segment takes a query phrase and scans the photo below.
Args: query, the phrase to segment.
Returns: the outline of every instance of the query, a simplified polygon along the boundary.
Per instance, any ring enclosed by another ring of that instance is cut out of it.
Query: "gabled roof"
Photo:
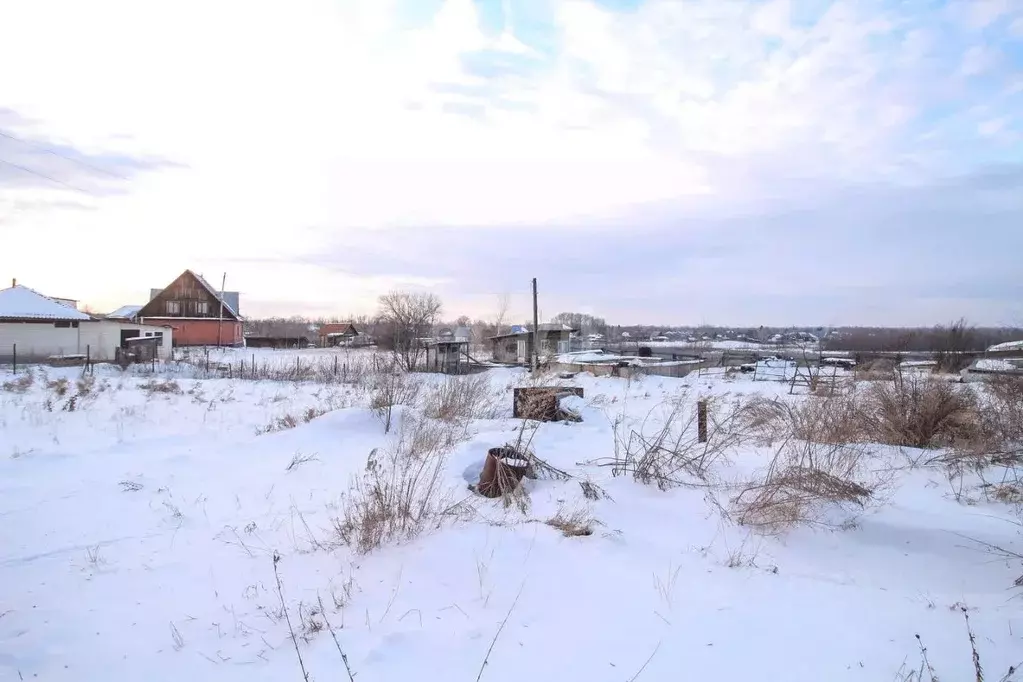
[[[319,327],[318,332],[320,336],[326,336],[334,334],[339,335],[349,333],[353,335],[360,335],[360,333],[353,323],[325,323]]]
[[[23,285],[16,285],[0,291],[0,320],[19,320],[32,319],[61,321],[88,320],[92,319],[89,315],[59,302]]]
[[[220,292],[216,289],[200,275],[189,269],[185,272],[190,274],[213,295],[215,299],[223,302],[225,309],[240,321],[241,317],[237,309],[238,305],[237,300],[237,292],[225,292],[222,298]],[[230,293],[233,294],[234,301],[234,305],[230,304],[232,296],[227,295]]]
[[[168,287],[183,276],[187,275],[193,278],[212,295],[215,300],[222,302],[226,312],[239,321],[243,319],[238,311],[239,292],[224,292],[223,296],[207,281],[202,276],[190,269],[189,268],[162,289],[151,289],[150,296],[150,303],[153,300]],[[142,305],[142,310],[146,307]]]

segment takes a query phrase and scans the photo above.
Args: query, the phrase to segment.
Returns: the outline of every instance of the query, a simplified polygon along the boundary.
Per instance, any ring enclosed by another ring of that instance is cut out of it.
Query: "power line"
[[[0,137],[4,137],[13,140],[68,161],[75,163],[99,173],[101,173],[120,180],[127,180],[122,176],[102,168],[73,157],[62,154],[41,144],[24,139],[0,130]]]
[[[72,190],[81,192],[86,194],[90,194],[89,192],[73,185],[49,176],[34,170],[0,158],[0,162],[30,174],[34,175],[63,186]]]

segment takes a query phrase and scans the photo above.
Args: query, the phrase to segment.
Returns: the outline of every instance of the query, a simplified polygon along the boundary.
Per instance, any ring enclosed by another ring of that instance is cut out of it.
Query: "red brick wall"
[[[232,320],[225,320],[221,322],[215,319],[211,320],[194,320],[164,319],[158,321],[154,318],[147,318],[154,323],[169,324],[173,327],[173,342],[175,346],[218,345],[218,325],[220,330],[219,335],[221,345],[242,345],[242,323]]]

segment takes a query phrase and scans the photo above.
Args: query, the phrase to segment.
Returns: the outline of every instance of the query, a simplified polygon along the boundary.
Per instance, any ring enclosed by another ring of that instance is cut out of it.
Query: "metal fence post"
[[[17,374],[17,343],[13,344],[12,361],[13,373]]]

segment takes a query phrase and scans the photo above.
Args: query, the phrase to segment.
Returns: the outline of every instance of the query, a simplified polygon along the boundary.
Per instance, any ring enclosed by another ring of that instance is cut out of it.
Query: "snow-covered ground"
[[[0,399],[0,680],[90,681],[127,680],[302,680],[296,646],[311,680],[348,680],[340,648],[359,681],[476,679],[488,680],[693,680],[886,681],[920,664],[918,633],[943,680],[974,679],[962,608],[967,607],[985,668],[993,680],[1023,657],[1023,605],[1011,586],[1021,566],[993,555],[981,542],[1021,552],[1015,510],[968,492],[958,501],[939,469],[900,467],[885,497],[843,530],[804,527],[766,538],[723,518],[718,507],[729,495],[697,487],[661,491],[598,464],[614,455],[617,431],[642,430],[670,399],[682,399],[687,413],[701,397],[717,397],[714,406],[753,392],[792,401],[787,383],[715,375],[627,380],[580,375],[569,383],[584,387],[583,422],[542,424],[531,441],[537,455],[574,478],[527,481],[528,506],[510,506],[469,493],[488,449],[515,439],[521,422],[511,419],[511,387],[530,381],[521,370],[493,370],[483,375],[500,407],[494,418],[463,423],[441,469],[441,482],[457,512],[442,516],[416,537],[360,554],[340,542],[335,527],[351,497],[352,482],[416,424],[417,412],[397,407],[390,434],[369,406],[368,390],[341,384],[178,378],[175,385],[98,366],[94,384],[79,398],[75,369],[49,369],[28,385],[9,384]],[[771,449],[749,445],[732,454],[720,478],[735,481],[766,465]],[[568,537],[544,522],[560,515],[593,528],[590,536]],[[579,481],[596,482],[608,497],[589,500]],[[323,353],[257,353],[283,362]],[[921,453],[890,451],[884,456],[907,462]],[[446,380],[426,376],[426,393]]]

